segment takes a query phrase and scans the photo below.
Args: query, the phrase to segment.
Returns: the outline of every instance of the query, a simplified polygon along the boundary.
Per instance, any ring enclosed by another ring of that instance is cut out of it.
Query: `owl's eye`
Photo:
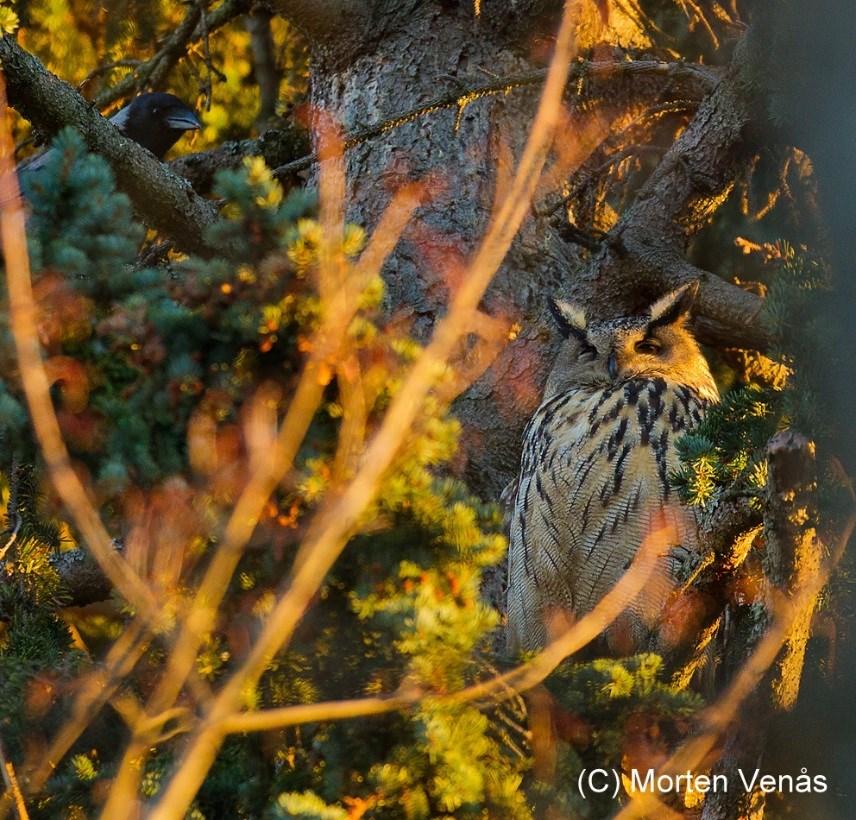
[[[662,348],[661,343],[655,339],[651,338],[646,338],[636,343],[635,347],[635,351],[642,354],[655,355],[659,354]]]

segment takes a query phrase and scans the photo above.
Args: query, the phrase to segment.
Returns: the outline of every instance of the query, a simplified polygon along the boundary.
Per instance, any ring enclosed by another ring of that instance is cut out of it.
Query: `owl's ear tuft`
[[[579,306],[565,300],[552,298],[549,301],[550,310],[562,334],[566,338],[573,336],[579,338],[584,338],[587,324],[585,313]]]
[[[699,284],[697,280],[681,286],[664,295],[651,305],[648,311],[650,318],[649,328],[671,324],[688,315],[694,304],[699,288]]]

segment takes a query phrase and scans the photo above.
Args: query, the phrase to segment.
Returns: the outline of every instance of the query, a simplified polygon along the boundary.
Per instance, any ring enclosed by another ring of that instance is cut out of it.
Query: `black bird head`
[[[152,152],[158,159],[162,159],[168,150],[174,145],[184,132],[201,128],[201,124],[194,111],[174,95],[162,92],[155,92],[138,95],[126,106],[110,118],[111,122],[127,137],[137,142]]]

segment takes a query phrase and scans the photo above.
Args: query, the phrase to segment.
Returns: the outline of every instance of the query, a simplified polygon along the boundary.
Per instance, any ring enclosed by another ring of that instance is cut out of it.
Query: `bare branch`
[[[186,181],[178,177],[146,150],[131,140],[125,138],[71,87],[47,71],[38,59],[21,48],[12,37],[0,39],[0,61],[6,75],[10,104],[42,131],[52,134],[69,124],[80,131],[90,149],[104,156],[113,169],[118,188],[128,194],[138,212],[145,222],[175,240],[176,245],[187,251],[204,252],[203,232],[215,220],[216,212],[211,203],[195,194]]]
[[[251,36],[255,80],[259,88],[261,103],[257,122],[262,125],[275,116],[279,93],[280,75],[276,60],[275,46],[271,31],[271,12],[262,8],[256,8],[246,17],[246,27]]]
[[[115,85],[96,96],[95,103],[101,109],[147,86],[156,89],[162,87],[169,73],[178,61],[186,54],[189,44],[201,39],[247,11],[251,6],[250,0],[226,0],[206,17],[203,25],[200,20],[201,7],[199,3],[192,4],[183,20],[169,36],[160,50],[151,58],[135,67],[134,71]]]
[[[226,718],[219,724],[219,729],[225,734],[261,731],[308,723],[335,721],[384,714],[405,709],[418,703],[422,693],[415,689],[412,693],[360,698],[335,702],[326,702],[284,707],[253,712],[237,713]]]
[[[546,160],[546,154],[559,122],[560,101],[569,72],[567,62],[572,47],[573,15],[566,13],[557,38],[556,51],[527,144],[513,180],[456,295],[450,302],[448,313],[438,325],[432,340],[416,361],[390,405],[379,428],[365,452],[359,471],[344,491],[321,510],[305,536],[288,588],[271,612],[262,631],[242,667],[225,684],[206,713],[205,725],[191,736],[172,778],[149,815],[155,820],[184,814],[212,764],[225,737],[215,724],[239,709],[241,694],[255,684],[273,655],[289,642],[299,622],[328,571],[345,546],[355,524],[376,495],[381,480],[413,424],[444,363],[448,361],[462,335],[469,332],[482,295],[507,252],[527,212]],[[325,204],[322,185],[322,224],[325,207],[332,207],[334,203]]]

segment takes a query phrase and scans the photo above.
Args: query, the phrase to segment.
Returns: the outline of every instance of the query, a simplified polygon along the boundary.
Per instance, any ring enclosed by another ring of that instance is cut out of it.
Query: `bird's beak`
[[[614,351],[609,354],[607,361],[607,370],[610,378],[614,380],[617,378],[618,372],[617,358]]]
[[[180,112],[169,115],[166,119],[167,126],[172,129],[184,131],[201,129],[202,124],[193,112],[189,111]]]

